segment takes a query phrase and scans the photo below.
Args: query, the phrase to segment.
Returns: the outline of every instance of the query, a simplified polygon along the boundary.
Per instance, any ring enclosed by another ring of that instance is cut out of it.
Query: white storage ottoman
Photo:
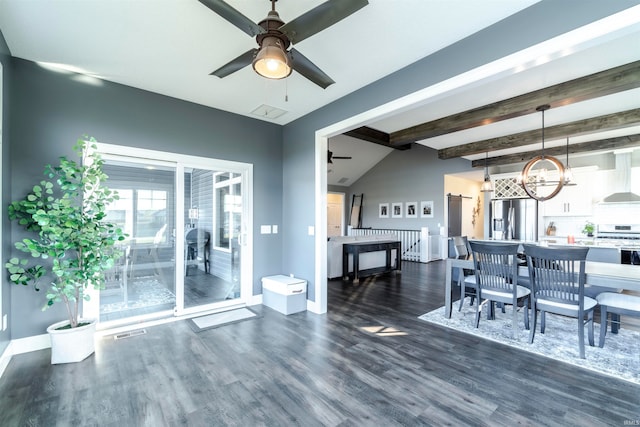
[[[306,310],[306,292],[307,284],[306,280],[296,278],[283,275],[275,275],[262,278],[263,294],[263,304],[286,315],[292,314]]]

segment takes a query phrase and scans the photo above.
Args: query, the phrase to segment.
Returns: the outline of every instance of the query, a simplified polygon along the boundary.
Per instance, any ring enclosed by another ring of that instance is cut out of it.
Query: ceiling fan
[[[329,150],[328,151],[328,157],[327,155],[328,162],[329,164],[333,164],[333,159],[352,159],[352,157],[350,156],[333,156],[333,152]]]
[[[327,28],[345,18],[368,4],[368,0],[329,0],[321,4],[288,23],[281,20],[275,8],[275,0],[270,0],[273,6],[265,19],[256,24],[238,11],[222,0],[198,0],[203,4],[229,22],[252,37],[255,37],[260,48],[252,48],[210,74],[223,78],[251,64],[256,72],[264,77],[272,79],[281,79],[291,75],[292,68],[306,78],[324,89],[335,82],[319,68],[294,48],[287,50],[291,45],[299,42]]]

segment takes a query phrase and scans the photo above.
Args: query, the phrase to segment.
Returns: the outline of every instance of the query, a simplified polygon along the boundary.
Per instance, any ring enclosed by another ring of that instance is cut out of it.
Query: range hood
[[[615,168],[614,179],[617,192],[610,194],[602,200],[602,203],[636,203],[640,202],[640,196],[630,191],[631,185],[631,151],[622,151],[620,152],[614,152],[615,156]]]

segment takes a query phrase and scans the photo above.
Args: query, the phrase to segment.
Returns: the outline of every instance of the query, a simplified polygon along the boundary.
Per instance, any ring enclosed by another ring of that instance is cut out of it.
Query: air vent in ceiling
[[[275,119],[287,113],[287,111],[271,106],[264,104],[251,111],[251,113],[262,118]]]

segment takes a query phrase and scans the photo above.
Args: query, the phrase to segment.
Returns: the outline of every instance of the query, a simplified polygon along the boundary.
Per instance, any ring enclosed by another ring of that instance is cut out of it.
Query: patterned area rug
[[[155,278],[150,277],[139,279],[130,284],[129,297],[127,302],[121,301],[99,305],[101,314],[111,313],[126,310],[143,308],[171,303],[175,303],[175,295],[170,291]]]
[[[446,319],[444,315],[444,306],[420,316],[419,319],[508,345],[523,350],[612,376],[635,383],[640,385],[640,332],[624,330],[624,320],[618,334],[612,334],[608,330],[603,348],[598,347],[600,324],[594,323],[595,347],[588,346],[587,328],[585,326],[585,350],[586,360],[579,357],[577,326],[577,320],[552,314],[547,314],[545,335],[540,333],[540,316],[538,316],[538,324],[533,344],[529,344],[529,331],[524,329],[523,313],[518,313],[519,322],[515,340],[511,335],[511,307],[507,307],[506,314],[497,309],[496,320],[486,320],[486,308],[484,306],[479,328],[474,328],[475,306],[469,306],[469,298],[466,298],[461,312],[457,311],[459,301],[454,301],[451,319]]]

